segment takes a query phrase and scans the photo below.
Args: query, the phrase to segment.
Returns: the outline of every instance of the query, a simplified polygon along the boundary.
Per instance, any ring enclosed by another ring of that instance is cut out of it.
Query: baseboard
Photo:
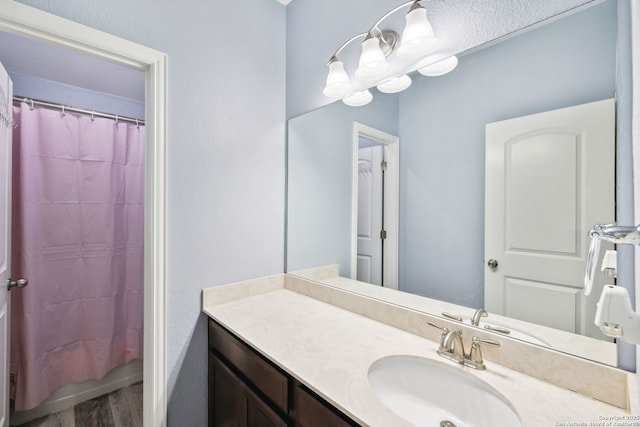
[[[77,383],[67,385],[57,390],[39,406],[33,409],[25,411],[16,411],[10,415],[10,425],[20,425],[38,418],[73,407],[77,404],[109,393],[132,384],[142,381],[143,377],[143,364],[141,360],[136,360],[120,367],[114,369],[110,372],[101,380],[93,380]]]

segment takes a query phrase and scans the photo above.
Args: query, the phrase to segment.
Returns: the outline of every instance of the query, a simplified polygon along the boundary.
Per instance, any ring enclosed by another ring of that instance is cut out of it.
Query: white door
[[[398,221],[399,213],[399,141],[398,137],[354,121],[353,127],[352,154],[354,161],[352,177],[352,221],[350,278],[365,281],[363,277],[367,274],[366,259],[370,255],[364,251],[359,255],[358,247],[361,235],[369,235],[368,239],[373,243],[380,235],[380,230],[384,230],[386,236],[376,247],[381,249],[381,281],[374,282],[390,289],[398,289],[398,244],[399,226]],[[364,215],[365,210],[358,207],[365,203],[360,194],[361,178],[360,170],[366,167],[366,163],[361,163],[358,159],[366,161],[377,169],[371,173],[381,174],[380,178],[371,179],[382,188],[371,190],[379,194],[381,202],[372,205],[372,200],[368,200],[369,206],[368,211],[381,209],[381,213],[370,214],[380,219],[380,228],[371,224],[370,230],[365,233],[359,219],[359,215]],[[360,149],[376,145],[382,150],[374,161],[372,153],[361,157]],[[383,170],[377,168],[382,159],[387,167]]]
[[[603,276],[599,273],[600,283],[595,282],[591,296],[585,298],[583,291],[586,258],[589,244],[588,231],[596,224],[615,222],[615,101],[611,99],[489,124],[486,128],[485,237],[485,307],[488,311],[572,332],[603,337],[593,326],[596,301],[602,287]]]
[[[4,67],[0,63],[0,427],[7,427],[9,423],[9,340],[10,336],[9,321],[10,300],[7,283],[10,279],[11,217],[11,147],[12,127],[11,123],[12,111],[12,83]]]
[[[357,230],[357,280],[377,285],[382,285],[383,263],[383,242],[380,234],[383,229],[383,171],[381,166],[384,155],[383,145],[369,145],[358,150],[358,189]]]

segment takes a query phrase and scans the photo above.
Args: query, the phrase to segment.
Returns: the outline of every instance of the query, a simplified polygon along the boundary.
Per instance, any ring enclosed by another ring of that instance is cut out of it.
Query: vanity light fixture
[[[406,24],[402,36],[402,40],[397,54],[402,58],[418,58],[430,53],[437,47],[440,42],[435,36],[432,27],[427,18],[427,11],[418,1],[414,1],[410,9],[405,18]]]
[[[344,98],[343,97],[343,102],[347,105],[357,107],[366,105],[372,101],[373,96],[369,90],[364,90],[362,91],[355,92]]]
[[[350,79],[344,69],[344,64],[334,56],[329,63],[329,73],[327,77],[327,82],[324,90],[323,91],[324,95],[330,97],[343,97],[351,92],[352,86]]]
[[[359,79],[364,80],[375,80],[384,76],[389,68],[389,64],[386,59],[386,57],[382,50],[381,45],[382,40],[368,33],[362,44],[362,52],[359,61],[359,65],[354,75]]]
[[[378,90],[384,93],[397,93],[402,91],[406,89],[411,85],[412,81],[410,77],[406,74],[405,74],[389,79],[377,85]]]
[[[418,59],[433,53],[440,43],[439,39],[435,35],[432,27],[427,18],[427,11],[418,0],[411,0],[398,5],[384,15],[366,32],[355,35],[340,46],[332,56],[328,63],[329,72],[323,92],[327,97],[342,98],[345,104],[355,106],[365,105],[372,100],[373,96],[368,90],[353,92],[354,85],[346,71],[343,62],[338,59],[338,55],[353,41],[362,38],[362,50],[354,76],[359,81],[369,85],[377,83],[377,88],[383,93],[394,93],[402,91],[411,85],[411,78],[406,74],[389,75],[390,65],[387,58],[394,50],[398,44],[397,57],[408,59]],[[379,26],[386,19],[399,10],[410,5],[409,11],[405,17],[405,26],[401,37],[393,30],[380,30]],[[427,72],[443,74],[454,69],[448,61],[445,67],[439,63],[422,68]],[[458,58],[452,57],[456,64]],[[428,75],[442,75],[440,74],[424,74]]]
[[[418,72],[423,75],[431,77],[440,76],[446,74],[450,72],[457,67],[458,63],[458,59],[455,55],[426,66],[418,68]]]

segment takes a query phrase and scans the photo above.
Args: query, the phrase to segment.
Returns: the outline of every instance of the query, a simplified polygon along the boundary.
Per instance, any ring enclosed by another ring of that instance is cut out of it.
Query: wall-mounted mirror
[[[332,264],[340,278],[363,281],[446,303],[447,315],[469,321],[476,309],[485,308],[490,314],[479,323],[501,333],[612,365],[616,365],[616,344],[593,326],[593,315],[601,284],[613,279],[600,274],[593,293],[587,298],[581,290],[588,243],[587,230],[595,224],[616,220],[616,143],[615,128],[617,1],[607,0],[565,15],[460,55],[458,67],[448,75],[437,77],[414,76],[412,87],[396,95],[375,93],[373,103],[359,109],[336,102],[288,121],[288,153],[287,272],[293,272]],[[359,240],[382,241],[379,253],[362,247]],[[386,237],[372,220],[381,216]],[[373,175],[382,162],[382,179]],[[526,274],[515,268],[525,263]],[[496,245],[507,250],[491,252]]]

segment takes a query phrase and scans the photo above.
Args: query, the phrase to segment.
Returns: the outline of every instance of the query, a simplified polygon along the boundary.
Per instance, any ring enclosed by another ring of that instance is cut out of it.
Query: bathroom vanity
[[[417,424],[399,409],[388,405],[373,388],[370,376],[372,367],[389,358],[402,357],[425,361],[458,373],[481,384],[515,413],[524,426],[559,425],[563,423],[598,422],[609,416],[625,420],[637,411],[633,374],[526,343],[489,334],[480,337],[499,340],[501,348],[488,348],[484,351],[487,369],[483,371],[463,367],[437,355],[441,332],[427,325],[428,320],[448,327],[446,320],[313,281],[284,274],[205,289],[203,293],[203,310],[209,317],[209,425],[222,425],[222,420],[240,420],[237,425],[295,425],[304,426],[323,425],[408,426]],[[465,346],[481,331],[462,327]],[[539,365],[555,374],[542,380],[534,367]],[[424,383],[425,388],[445,391],[440,383]],[[520,368],[509,368],[514,357],[518,359]]]
[[[300,426],[326,426],[345,427],[357,425],[282,369],[261,355],[217,322],[209,320],[208,332],[209,336],[209,378],[209,426],[225,425],[232,420],[232,425],[274,427],[291,425]]]

